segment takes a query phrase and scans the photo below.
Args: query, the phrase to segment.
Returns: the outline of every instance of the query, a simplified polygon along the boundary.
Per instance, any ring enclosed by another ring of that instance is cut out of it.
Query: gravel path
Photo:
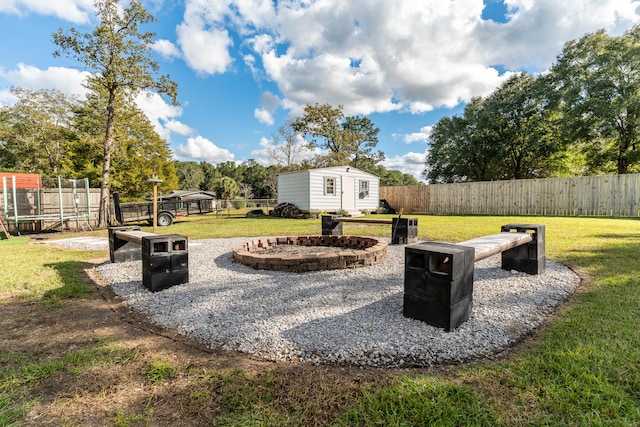
[[[520,339],[543,322],[559,303],[565,300],[579,285],[579,279],[569,268],[547,261],[545,274],[536,276],[499,269],[500,255],[476,262],[472,318],[452,333],[403,316],[404,245],[389,246],[388,260],[380,265],[354,269],[317,272],[303,274],[254,270],[232,260],[230,251],[233,246],[251,238],[191,240],[189,246],[190,283],[152,294],[143,287],[140,262],[101,265],[97,269],[112,285],[113,290],[133,309],[145,314],[154,324],[178,330],[181,335],[202,342],[214,349],[236,350],[271,360],[300,360],[305,362],[385,367],[430,366],[445,362],[453,363],[496,354]]]

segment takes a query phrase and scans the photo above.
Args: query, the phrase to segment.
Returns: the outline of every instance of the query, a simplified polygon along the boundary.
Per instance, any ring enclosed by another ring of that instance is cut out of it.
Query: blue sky
[[[602,28],[611,34],[620,34],[640,22],[640,0],[348,0],[143,0],[144,6],[159,20],[151,29],[157,33],[154,51],[163,74],[169,74],[178,83],[180,108],[173,107],[158,96],[141,97],[139,104],[171,146],[177,159],[212,162],[255,160],[266,165],[274,161],[266,154],[273,135],[287,119],[300,113],[306,103],[342,104],[347,115],[367,115],[380,130],[378,148],[387,156],[384,166],[420,177],[428,147],[428,130],[443,116],[458,114],[472,97],[487,95],[514,71],[542,72],[552,64],[565,42]],[[0,105],[10,105],[13,101],[7,89],[14,86],[32,89],[55,88],[69,94],[83,94],[82,81],[88,73],[66,58],[53,58],[52,33],[59,28],[90,31],[94,25],[93,0],[0,0]]]

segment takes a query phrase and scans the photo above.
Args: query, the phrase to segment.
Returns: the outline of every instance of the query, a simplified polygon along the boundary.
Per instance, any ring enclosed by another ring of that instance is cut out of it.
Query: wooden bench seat
[[[390,219],[386,219],[364,218],[356,218],[342,217],[337,218],[333,218],[333,222],[346,222],[359,223],[382,224],[392,224],[394,220]]]
[[[456,243],[461,246],[473,247],[475,250],[474,262],[488,257],[505,251],[530,242],[533,240],[532,233],[509,232],[503,232],[494,234]]]
[[[136,230],[132,230],[128,231],[115,231],[115,236],[119,239],[134,243],[138,245],[142,246],[142,241],[143,237],[150,237],[157,236],[157,234],[153,233]]]

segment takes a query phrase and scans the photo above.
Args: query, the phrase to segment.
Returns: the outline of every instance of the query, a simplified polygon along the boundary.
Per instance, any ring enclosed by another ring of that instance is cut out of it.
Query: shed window
[[[324,177],[324,194],[327,195],[334,195],[336,194],[335,183],[335,178],[331,177]]]
[[[367,180],[360,180],[359,183],[359,197],[361,198],[365,198],[369,196],[369,181]]]

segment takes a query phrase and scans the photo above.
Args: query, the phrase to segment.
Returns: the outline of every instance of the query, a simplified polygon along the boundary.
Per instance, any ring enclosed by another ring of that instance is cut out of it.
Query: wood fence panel
[[[555,178],[427,185],[398,187],[380,187],[380,197],[385,199],[397,210],[404,208],[405,213],[426,213],[444,215],[484,214],[495,215],[620,216],[629,217],[640,217],[640,174],[628,174],[624,175],[590,176],[567,178]]]

